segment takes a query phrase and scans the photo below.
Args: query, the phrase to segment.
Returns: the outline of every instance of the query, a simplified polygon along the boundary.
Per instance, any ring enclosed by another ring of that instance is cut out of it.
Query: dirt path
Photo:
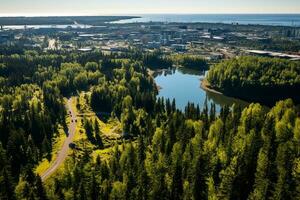
[[[75,112],[72,108],[72,98],[70,98],[67,103],[67,107],[68,115],[70,112],[71,117],[71,121],[68,127],[68,136],[64,142],[62,147],[60,151],[58,153],[56,159],[53,163],[41,176],[42,181],[44,181],[54,173],[64,161],[68,155],[69,145],[71,143],[72,143],[75,133],[76,129],[76,121],[75,121],[77,117]]]

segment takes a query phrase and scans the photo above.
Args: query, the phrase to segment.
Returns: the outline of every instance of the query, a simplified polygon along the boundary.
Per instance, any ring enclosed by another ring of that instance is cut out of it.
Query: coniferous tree
[[[14,185],[11,177],[9,173],[5,167],[0,171],[0,199],[7,200],[14,200],[16,199],[14,189]]]
[[[48,199],[46,193],[46,191],[45,190],[40,176],[36,176],[35,184],[35,188],[36,198],[39,200],[46,200]]]
[[[206,163],[205,155],[199,155],[195,168],[194,177],[193,191],[193,195],[194,199],[207,199],[208,197],[208,187],[206,182],[207,176],[207,167],[208,167]]]
[[[90,199],[96,200],[99,199],[99,195],[100,187],[99,189],[98,184],[96,180],[95,174],[92,174],[91,181],[89,189],[90,191],[89,190],[89,195]]]

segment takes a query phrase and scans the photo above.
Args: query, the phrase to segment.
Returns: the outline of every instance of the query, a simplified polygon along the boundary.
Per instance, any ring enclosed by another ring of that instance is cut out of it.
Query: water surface
[[[206,100],[209,106],[211,103],[215,103],[217,112],[219,112],[221,107],[225,105],[233,105],[234,103],[240,105],[242,108],[248,105],[248,103],[238,99],[227,97],[223,95],[210,92],[203,90],[200,86],[202,81],[205,76],[205,72],[197,72],[193,70],[189,70],[181,68],[179,69],[165,70],[155,73],[155,79],[156,83],[160,88],[158,96],[159,97],[169,98],[170,100],[175,99],[176,103],[178,109],[184,110],[188,102],[193,103],[200,106],[201,110],[204,106]]]
[[[153,14],[151,15],[141,15],[140,14],[141,18],[135,18],[126,20],[122,20],[115,22],[111,23],[124,23],[147,22],[170,22],[191,23],[197,22],[210,23],[223,23],[228,24],[235,23],[247,25],[250,24],[268,25],[289,26],[300,26],[300,14],[179,14]]]

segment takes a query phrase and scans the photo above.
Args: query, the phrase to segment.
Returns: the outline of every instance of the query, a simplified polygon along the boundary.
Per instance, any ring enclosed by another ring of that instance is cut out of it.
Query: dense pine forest
[[[277,103],[268,111],[259,104],[251,104],[243,110],[238,106],[224,107],[217,114],[215,105],[206,103],[203,110],[190,102],[184,111],[177,110],[175,100],[156,98],[158,92],[153,78],[147,68],[171,66],[174,59],[162,57],[156,52],[147,54],[135,53],[106,55],[96,51],[85,53],[59,51],[50,53],[31,51],[21,51],[17,54],[9,53],[0,56],[0,199],[122,199],[300,199],[300,111],[291,98]],[[283,87],[299,88],[299,63],[250,57],[246,57],[224,62],[214,67],[209,73],[208,79],[213,86],[225,90],[234,88],[238,91],[244,87]],[[84,116],[77,122],[83,125],[78,132],[87,138],[76,143],[63,167],[44,183],[35,169],[45,159],[50,161],[53,155],[53,143],[61,131],[67,135],[68,114],[65,108],[66,98],[75,97],[79,98],[75,106],[78,111],[87,110],[91,113],[101,113],[112,119],[100,119],[105,122],[113,119],[121,124],[120,136],[113,140],[105,136],[106,130],[99,125],[98,117],[89,118]],[[183,58],[176,62],[188,66],[196,62],[207,68],[206,61],[196,58]],[[269,77],[278,77],[274,81]]]
[[[297,91],[300,91],[300,61],[291,61],[284,59],[248,56],[250,57],[240,57],[224,61],[218,64],[211,69],[208,74],[208,80],[211,86],[212,87],[223,92],[228,95],[238,97],[250,101],[258,101],[272,106],[278,100],[286,98],[293,98],[294,102],[300,103],[300,97]]]
[[[128,140],[114,147],[110,160],[103,161],[98,156],[94,162],[86,151],[82,160],[71,159],[72,167],[70,171],[66,171],[47,186],[51,199],[63,199],[67,197],[71,199],[298,199],[300,194],[299,188],[300,172],[299,166],[300,118],[291,100],[280,102],[266,114],[259,104],[252,104],[242,111],[235,106],[231,112],[228,108],[223,108],[219,116],[207,110],[200,112],[193,105],[189,105],[184,113],[177,111],[169,102],[165,103],[160,99],[155,106],[155,115],[148,113],[145,118],[145,122],[140,124],[135,130],[140,134],[136,140]],[[135,107],[130,104],[124,106],[124,110],[135,113]],[[141,116],[133,120],[133,125],[141,121]],[[144,128],[142,124],[147,124]]]

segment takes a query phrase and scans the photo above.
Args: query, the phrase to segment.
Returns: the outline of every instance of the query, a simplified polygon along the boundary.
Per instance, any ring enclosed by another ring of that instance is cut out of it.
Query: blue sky
[[[17,15],[36,15],[40,16],[47,15],[101,15],[120,14],[118,15],[127,14],[143,14],[166,13],[180,14],[189,13],[300,13],[300,0],[204,0],[127,0],[0,0],[0,15],[4,16]]]

